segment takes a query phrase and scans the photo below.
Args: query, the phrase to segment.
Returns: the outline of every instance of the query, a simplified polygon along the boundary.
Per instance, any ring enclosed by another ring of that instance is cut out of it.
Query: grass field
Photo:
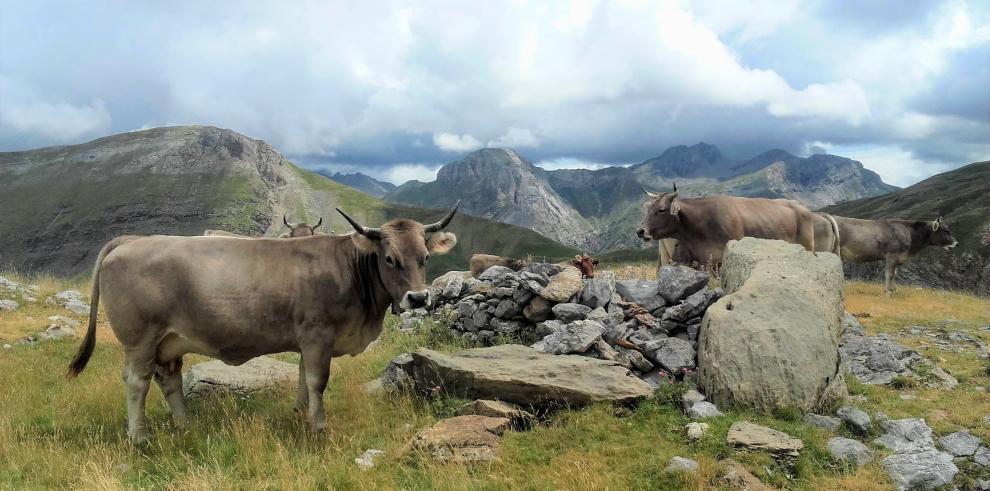
[[[361,385],[377,376],[394,355],[423,345],[450,351],[461,347],[438,325],[411,335],[397,331],[395,318],[390,316],[382,340],[360,356],[335,359],[327,397],[329,431],[323,435],[311,434],[293,410],[294,387],[247,399],[228,398],[190,404],[194,422],[187,430],[174,430],[159,391],[153,387],[148,402],[151,443],[142,449],[131,446],[126,437],[123,386],[119,378],[122,354],[107,324],[100,322],[97,348],[87,370],[77,380],[64,380],[65,368],[78,347],[79,339],[0,349],[0,489],[113,489],[117,488],[204,489],[708,489],[718,481],[713,462],[726,456],[741,461],[767,484],[787,489],[889,489],[889,481],[877,462],[857,470],[830,459],[823,447],[831,433],[803,425],[797,412],[781,411],[771,416],[732,411],[712,422],[712,430],[699,443],[688,443],[681,429],[689,420],[661,396],[628,410],[601,404],[584,410],[556,412],[547,424],[528,432],[505,434],[499,460],[486,466],[440,465],[397,453],[416,430],[452,413],[462,401],[441,398],[433,401],[365,394]],[[944,392],[917,386],[897,389],[859,385],[850,379],[850,391],[867,399],[856,404],[871,413],[880,410],[892,417],[924,416],[939,434],[965,427],[989,441],[990,385],[987,363],[972,352],[943,352],[927,345],[922,337],[903,337],[901,341],[936,360],[962,382],[954,391]],[[944,327],[973,334],[990,343],[990,302],[985,298],[903,287],[893,299],[884,299],[880,285],[853,282],[846,287],[847,310],[859,315],[867,331],[895,333],[908,326]],[[740,454],[723,443],[729,424],[746,418],[801,438],[807,446],[795,467],[786,467],[762,454]],[[45,327],[48,315],[68,315],[66,310],[42,302],[48,295],[71,287],[89,293],[85,284],[4,274],[11,280],[39,284],[39,301],[12,312],[0,312],[0,342],[9,343]],[[669,458],[677,454],[700,461],[701,471],[691,477],[664,473]],[[388,455],[368,471],[360,471],[353,459],[369,448],[383,449]],[[616,273],[625,277],[650,277],[653,264],[617,266]],[[205,359],[189,355],[186,366]],[[917,397],[906,401],[898,396],[910,393]],[[295,360],[294,355],[277,355],[284,360]]]

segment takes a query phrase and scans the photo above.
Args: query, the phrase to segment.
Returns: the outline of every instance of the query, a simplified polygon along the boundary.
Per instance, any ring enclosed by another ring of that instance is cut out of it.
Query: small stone
[[[726,439],[727,444],[749,450],[767,451],[776,455],[797,458],[804,446],[801,440],[776,430],[747,422],[736,422],[730,427]]]
[[[896,452],[911,452],[934,447],[934,442],[932,438],[932,430],[922,418],[909,418],[907,419],[891,420],[880,423],[882,427],[887,433],[873,440],[873,442]]]
[[[833,437],[827,441],[827,448],[830,454],[836,459],[854,462],[857,466],[861,466],[870,462],[874,457],[873,452],[865,445],[857,440],[841,437]]]
[[[977,464],[986,467],[990,467],[990,448],[984,446],[980,446],[976,451],[973,456],[973,461]]]
[[[927,448],[917,451],[893,454],[883,459],[882,464],[894,481],[897,489],[901,491],[912,489],[932,489],[950,483],[959,470],[954,463],[951,455],[932,448]]]
[[[707,432],[710,426],[706,423],[692,422],[685,425],[686,434],[687,438],[692,441],[699,441]]]
[[[913,394],[900,394],[899,397],[902,400],[916,400],[917,396]]]
[[[808,425],[832,431],[837,431],[841,425],[842,421],[838,418],[810,413],[808,413],[803,416],[803,421]]]
[[[658,293],[665,299],[668,304],[675,304],[690,295],[704,288],[708,283],[709,278],[707,273],[687,268],[675,266],[664,266],[658,273]]]
[[[692,419],[706,419],[725,415],[713,404],[706,401],[701,401],[693,404],[686,412],[688,417]]]
[[[682,403],[685,408],[689,408],[695,404],[695,403],[700,402],[705,400],[705,396],[696,389],[687,389],[682,396]]]
[[[973,456],[981,444],[980,438],[971,434],[967,431],[959,431],[941,437],[938,441],[940,448],[957,457],[968,456]]]
[[[693,460],[678,456],[671,458],[664,472],[686,472],[693,473],[697,471],[699,466],[698,462]]]
[[[674,374],[680,374],[683,370],[695,368],[696,362],[696,353],[690,342],[676,338],[663,338],[647,345],[647,354],[654,361]]]
[[[540,352],[554,354],[584,353],[598,340],[605,329],[601,323],[588,320],[583,320],[564,325],[558,330],[532,345],[533,348]]]
[[[363,470],[368,470],[374,466],[374,459],[385,456],[385,452],[377,449],[368,449],[361,455],[355,459],[355,463]]]
[[[578,303],[560,303],[552,307],[552,311],[555,317],[563,323],[567,323],[580,320],[584,320],[592,310],[592,308]]]
[[[16,301],[10,300],[0,300],[0,311],[12,311],[18,309],[19,305]]]
[[[850,426],[850,428],[859,433],[864,434],[868,432],[872,423],[871,419],[867,413],[853,406],[846,405],[842,407],[837,411],[837,415]]]

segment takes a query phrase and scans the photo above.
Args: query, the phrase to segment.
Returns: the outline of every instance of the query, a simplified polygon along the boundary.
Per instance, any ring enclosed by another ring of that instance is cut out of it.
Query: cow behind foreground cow
[[[390,221],[379,228],[365,227],[338,209],[356,231],[346,236],[312,236],[292,240],[148,236],[123,236],[110,241],[100,252],[94,267],[89,328],[66,376],[75,378],[85,367],[94,350],[98,307],[102,296],[107,317],[125,355],[123,372],[128,412],[128,435],[135,444],[147,441],[144,419],[146,397],[153,376],[161,389],[178,426],[188,420],[181,375],[182,355],[197,352],[235,366],[265,354],[289,351],[301,353],[297,405],[315,430],[325,429],[323,393],[328,383],[331,357],[360,353],[379,335],[388,306],[410,309],[428,306],[431,300],[425,281],[425,266],[430,254],[445,254],[457,243],[454,235],[443,231],[458,210],[456,205],[441,221],[427,225],[404,219]]]
[[[716,269],[721,262],[723,250],[728,241],[749,237],[782,240],[804,246],[806,250],[816,251],[815,236],[816,223],[825,219],[793,200],[719,196],[696,198],[679,198],[675,187],[673,192],[656,194],[646,191],[650,199],[646,202],[642,226],[636,233],[643,240],[672,238],[678,240],[674,254],[681,258],[690,257],[702,264],[711,264]]]
[[[317,235],[322,233],[315,231],[322,225],[322,216],[316,225],[310,226],[305,222],[289,223],[285,214],[283,214],[283,222],[289,231],[279,235],[278,238],[286,238],[303,237]],[[221,230],[211,229],[206,229],[203,234],[205,236],[215,236],[241,238],[256,238]],[[332,236],[333,230],[330,231]]]
[[[835,216],[841,236],[841,257],[843,261],[858,263],[883,260],[885,264],[885,295],[890,296],[895,290],[895,278],[898,267],[907,262],[910,257],[929,246],[939,246],[949,250],[955,247],[958,243],[940,216],[934,221],[883,220],[865,220]]]
[[[473,254],[469,262],[470,276],[476,278],[489,268],[496,265],[506,267],[514,271],[518,271],[526,267],[528,262],[522,259],[508,258],[500,256],[488,254]],[[561,266],[574,266],[580,270],[584,278],[594,278],[594,268],[599,264],[599,260],[586,254],[579,254],[573,259],[556,263]]]

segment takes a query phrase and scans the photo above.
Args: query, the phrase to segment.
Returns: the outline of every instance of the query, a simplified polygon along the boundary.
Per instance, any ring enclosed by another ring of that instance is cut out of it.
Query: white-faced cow
[[[410,309],[428,306],[431,301],[425,280],[425,265],[431,254],[445,254],[457,241],[453,234],[442,232],[456,213],[457,205],[441,221],[426,225],[407,219],[392,220],[378,228],[365,227],[338,209],[356,231],[344,236],[314,236],[290,240],[151,236],[124,236],[111,241],[101,249],[94,268],[91,311],[87,333],[67,375],[75,378],[85,367],[94,349],[98,306],[102,297],[105,313],[124,352],[124,378],[128,412],[128,434],[135,443],[145,441],[144,406],[151,379],[155,377],[178,425],[186,422],[187,414],[180,369],[184,353],[200,353],[236,366],[260,355],[288,351],[301,353],[297,408],[305,412],[313,429],[325,429],[323,398],[332,357],[360,353],[379,335],[388,306]]]
[[[781,240],[802,245],[809,251],[815,251],[815,222],[822,219],[802,205],[792,200],[718,196],[699,198],[679,198],[675,187],[674,192],[656,194],[646,191],[649,197],[645,207],[643,222],[636,234],[644,240],[671,238],[676,239],[675,259],[691,258],[703,265],[710,263],[715,267],[720,265],[724,247],[728,241],[749,237]]]
[[[865,220],[835,216],[841,236],[841,257],[843,261],[858,263],[883,260],[885,264],[885,292],[888,297],[895,291],[895,278],[898,267],[907,262],[910,257],[929,246],[940,246],[950,251],[958,243],[940,216],[934,221],[883,220]]]

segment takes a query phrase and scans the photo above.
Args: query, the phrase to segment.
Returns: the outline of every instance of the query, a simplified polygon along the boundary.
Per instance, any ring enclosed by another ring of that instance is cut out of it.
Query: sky
[[[270,143],[295,162],[322,170],[358,171],[399,184],[409,179],[432,180],[438,167],[482,146],[510,147],[544,168],[596,168],[641,162],[674,145],[709,142],[736,158],[747,158],[776,147],[800,156],[826,152],[859,160],[890,183],[904,187],[939,172],[990,157],[990,1],[813,1],[791,0],[715,1],[496,1],[227,2],[0,1],[0,152],[83,142],[102,136],[158,126],[198,124],[229,128]]]

